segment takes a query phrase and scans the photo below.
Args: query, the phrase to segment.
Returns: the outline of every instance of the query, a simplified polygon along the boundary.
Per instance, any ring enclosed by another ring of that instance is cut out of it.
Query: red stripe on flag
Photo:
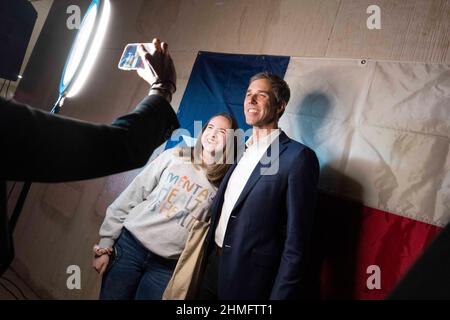
[[[360,204],[337,197],[321,193],[319,199],[316,229],[313,239],[313,267],[320,271],[320,297],[327,299],[382,299],[386,297],[425,248],[441,229],[438,227],[386,212],[364,206]],[[380,288],[376,287],[379,279]]]

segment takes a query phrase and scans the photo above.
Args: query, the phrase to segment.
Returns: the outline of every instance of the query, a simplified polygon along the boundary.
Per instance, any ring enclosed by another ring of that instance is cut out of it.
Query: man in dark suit
[[[278,128],[278,120],[283,113],[290,97],[290,90],[286,82],[276,75],[261,73],[251,78],[244,102],[244,111],[247,123],[253,126],[253,133],[246,144],[247,148],[239,162],[230,168],[220,186],[211,208],[212,220],[207,238],[206,267],[199,294],[199,299],[290,299],[299,298],[304,288],[304,275],[306,271],[319,171],[319,165],[315,153],[308,147],[291,139]]]
[[[94,178],[133,169],[145,165],[153,151],[170,136],[173,130],[179,127],[177,117],[170,104],[172,94],[175,90],[176,75],[172,60],[168,52],[167,44],[161,43],[159,39],[153,39],[152,52],[147,52],[141,46],[140,53],[145,62],[145,69],[138,70],[139,75],[150,84],[149,95],[143,99],[133,112],[117,119],[110,125],[99,125],[46,113],[16,102],[0,99],[0,149],[2,150],[0,158],[0,274],[5,270],[14,257],[12,239],[6,211],[6,180],[17,181],[60,182]]]

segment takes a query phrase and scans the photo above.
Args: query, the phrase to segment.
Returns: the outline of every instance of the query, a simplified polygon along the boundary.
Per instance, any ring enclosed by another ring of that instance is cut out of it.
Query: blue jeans
[[[165,289],[172,275],[177,262],[175,259],[167,259],[156,255],[147,249],[127,230],[124,228],[114,247],[115,255],[111,257],[110,262],[103,277],[100,295],[100,299],[105,300],[117,299],[126,300],[137,299],[156,300],[160,300]]]

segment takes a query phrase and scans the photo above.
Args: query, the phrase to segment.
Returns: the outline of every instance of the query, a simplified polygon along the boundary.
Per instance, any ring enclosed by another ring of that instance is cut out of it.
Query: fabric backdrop
[[[258,72],[267,71],[277,74],[285,79],[291,88],[291,99],[279,125],[290,137],[311,147],[317,154],[321,165],[320,190],[314,235],[313,256],[311,268],[311,297],[318,295],[323,298],[382,299],[388,294],[427,245],[450,219],[450,66],[443,65],[350,59],[324,59],[255,55],[246,55],[199,52],[178,112],[181,126],[194,133],[193,122],[197,120],[206,121],[217,112],[229,112],[236,117],[241,128],[248,129],[243,112],[243,101],[250,77]],[[177,144],[171,141],[167,147]]]

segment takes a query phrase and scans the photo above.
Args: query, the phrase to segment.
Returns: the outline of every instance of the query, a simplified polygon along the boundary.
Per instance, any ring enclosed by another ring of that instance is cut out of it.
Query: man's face
[[[277,107],[271,103],[273,94],[270,82],[266,79],[259,79],[250,83],[244,101],[244,111],[247,124],[256,127],[263,129],[268,129],[275,128],[277,124]]]

